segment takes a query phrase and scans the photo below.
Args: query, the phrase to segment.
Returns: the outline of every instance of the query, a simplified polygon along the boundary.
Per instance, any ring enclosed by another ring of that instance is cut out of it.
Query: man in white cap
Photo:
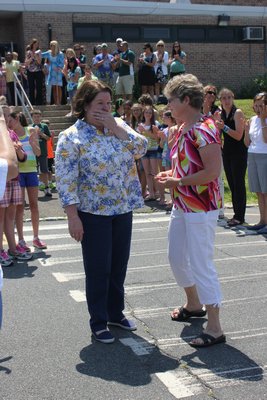
[[[116,44],[117,48],[116,49],[113,53],[114,58],[116,58],[116,56],[121,54],[123,52],[122,48],[121,44],[122,46],[123,39],[121,38],[117,38],[116,40]],[[117,66],[114,71],[113,75],[113,79],[114,85],[115,86],[117,79],[119,75],[119,67]]]
[[[95,74],[98,78],[100,80],[106,83],[111,86],[113,85],[113,72],[116,66],[116,63],[114,58],[113,55],[109,54],[108,50],[108,46],[107,43],[102,43],[101,46],[101,53],[97,55],[94,59],[93,64],[96,71]]]

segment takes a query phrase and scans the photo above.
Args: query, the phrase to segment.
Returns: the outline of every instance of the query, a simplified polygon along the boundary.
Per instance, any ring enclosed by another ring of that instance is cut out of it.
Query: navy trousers
[[[114,216],[104,216],[94,215],[89,213],[79,212],[79,216],[83,224],[84,234],[82,242],[82,247],[84,266],[86,278],[86,294],[88,309],[90,316],[90,326],[93,331],[105,329],[107,325],[107,321],[119,321],[124,317],[123,313],[124,307],[124,284],[130,252],[131,237],[132,231],[132,212]]]

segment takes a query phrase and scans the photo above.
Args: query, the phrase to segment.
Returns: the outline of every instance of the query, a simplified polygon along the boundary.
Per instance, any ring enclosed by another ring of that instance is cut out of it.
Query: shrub
[[[248,98],[252,98],[258,93],[263,91],[267,91],[267,74],[263,74],[265,75],[255,77],[242,87],[241,88],[239,94],[239,98],[244,98],[242,99]]]

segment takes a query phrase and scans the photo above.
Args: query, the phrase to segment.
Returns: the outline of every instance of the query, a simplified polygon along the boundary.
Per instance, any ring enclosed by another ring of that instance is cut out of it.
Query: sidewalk
[[[44,192],[39,191],[38,200],[39,198],[39,206],[40,220],[56,220],[65,219],[66,215],[60,204],[57,192],[53,192],[52,198],[44,196]],[[157,201],[149,201],[151,202],[146,202],[144,207],[140,209],[135,210],[134,213],[149,213],[171,211],[164,206],[160,206]],[[25,212],[24,219],[30,221],[30,213],[28,205],[28,200],[26,197],[27,206]],[[230,209],[232,209],[232,204],[230,203],[225,204],[226,214],[231,213]],[[256,208],[258,211],[258,204],[248,204],[246,208]],[[165,193],[166,199],[168,201],[171,199],[169,193]]]
[[[38,200],[40,220],[66,219],[66,215],[60,204],[57,192],[52,192],[52,197],[45,197],[43,192],[39,190]],[[145,203],[144,207],[135,211],[135,213],[151,213],[158,212],[167,211],[166,207],[158,205],[158,201],[152,201]],[[26,196],[26,201],[27,205],[25,210],[24,219],[26,220],[30,220],[30,211],[28,205],[28,200]],[[169,201],[171,196],[166,192],[166,200]]]

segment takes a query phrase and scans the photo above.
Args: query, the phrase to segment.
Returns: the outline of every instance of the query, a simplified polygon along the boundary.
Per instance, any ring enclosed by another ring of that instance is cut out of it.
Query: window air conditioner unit
[[[264,31],[263,27],[246,27],[244,28],[243,29],[243,40],[263,40],[264,38]]]

